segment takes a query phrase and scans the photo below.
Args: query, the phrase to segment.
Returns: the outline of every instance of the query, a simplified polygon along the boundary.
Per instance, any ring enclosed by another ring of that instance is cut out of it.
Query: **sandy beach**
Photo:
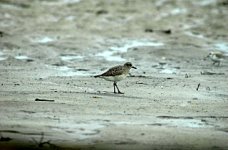
[[[212,61],[206,57],[210,51],[220,51],[226,55],[228,51],[228,28],[227,24],[228,16],[228,2],[224,0],[194,0],[190,1],[174,0],[146,0],[142,1],[130,0],[58,0],[54,1],[42,0],[33,1],[27,0],[0,0],[0,144],[0,150],[29,149],[124,149],[183,150],[224,150],[228,148],[228,57],[224,58],[219,65],[213,65]],[[113,83],[93,76],[99,74],[116,65],[121,65],[128,61],[138,68],[132,69],[126,79],[118,83],[118,87],[125,94],[113,94]]]

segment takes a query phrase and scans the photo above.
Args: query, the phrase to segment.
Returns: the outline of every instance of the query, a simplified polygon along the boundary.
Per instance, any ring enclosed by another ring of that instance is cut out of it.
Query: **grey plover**
[[[207,55],[207,59],[208,57],[213,61],[213,65],[217,64],[219,66],[221,61],[223,61],[223,60],[226,56],[224,53],[220,52],[211,52]]]
[[[114,89],[114,93],[121,94],[125,94],[123,93],[119,90],[119,89],[117,85],[117,82],[122,80],[126,78],[129,73],[130,69],[132,68],[137,69],[137,68],[133,66],[131,62],[127,62],[123,65],[115,66],[111,68],[105,72],[99,75],[94,76],[95,78],[98,77],[102,78],[108,81],[112,81],[113,83]],[[116,91],[117,88],[117,93]]]

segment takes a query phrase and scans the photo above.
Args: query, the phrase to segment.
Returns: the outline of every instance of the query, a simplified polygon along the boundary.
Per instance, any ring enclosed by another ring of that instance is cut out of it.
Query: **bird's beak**
[[[208,55],[204,57],[204,60],[208,59],[210,55]]]
[[[136,67],[132,66],[132,68],[137,69]]]

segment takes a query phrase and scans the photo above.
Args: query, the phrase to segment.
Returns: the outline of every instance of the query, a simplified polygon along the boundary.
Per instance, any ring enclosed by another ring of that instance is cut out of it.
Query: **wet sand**
[[[212,50],[228,53],[228,27],[226,21],[228,17],[227,2],[222,0],[182,1],[129,1],[71,0],[48,1],[10,0],[2,0],[0,4],[0,104],[0,149],[18,149],[22,148],[39,149],[173,149],[206,149],[213,150],[228,149],[227,141],[228,137],[228,59],[226,58],[222,61],[220,66],[212,65],[212,60],[204,58]],[[113,83],[93,77],[113,66],[125,63],[130,60],[138,69],[132,70],[128,78],[118,83],[119,89],[126,94],[113,94]]]

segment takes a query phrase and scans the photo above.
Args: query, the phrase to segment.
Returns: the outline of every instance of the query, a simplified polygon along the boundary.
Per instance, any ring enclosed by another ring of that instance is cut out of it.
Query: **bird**
[[[124,63],[124,65],[121,65],[115,66],[109,69],[105,72],[101,74],[93,76],[96,78],[102,78],[108,81],[112,81],[113,83],[114,89],[114,93],[117,94],[125,94],[123,93],[119,90],[119,89],[117,85],[117,82],[122,80],[126,78],[129,73],[129,72],[131,68],[136,69],[137,69],[137,68],[133,66],[131,62],[128,62]],[[117,93],[116,91],[117,88]]]
[[[223,54],[225,53],[219,52],[217,52],[213,51],[209,53],[206,57],[206,58],[210,58],[213,62],[213,65],[217,64],[219,66],[221,61],[225,60],[223,59],[228,55]]]

